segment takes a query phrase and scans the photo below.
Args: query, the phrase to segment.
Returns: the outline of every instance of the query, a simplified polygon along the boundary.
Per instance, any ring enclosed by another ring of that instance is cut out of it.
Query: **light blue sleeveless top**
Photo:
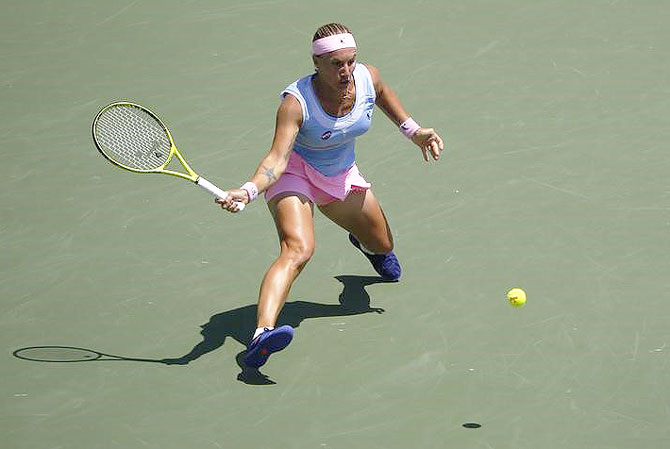
[[[333,176],[351,167],[355,161],[355,138],[368,130],[371,124],[376,96],[374,87],[370,73],[363,63],[357,63],[353,73],[356,89],[354,106],[348,114],[342,117],[333,117],[325,112],[313,89],[312,79],[314,75],[309,75],[298,80],[287,87],[281,94],[282,98],[287,94],[293,95],[301,104],[303,120],[293,148],[303,159],[321,173],[327,176]]]

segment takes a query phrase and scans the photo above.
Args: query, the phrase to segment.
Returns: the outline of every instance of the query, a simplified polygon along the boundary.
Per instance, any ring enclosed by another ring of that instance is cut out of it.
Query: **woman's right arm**
[[[277,112],[275,131],[272,145],[268,153],[261,161],[255,173],[250,180],[257,188],[259,194],[266,190],[278,180],[285,170],[302,122],[302,110],[299,101],[292,95],[286,95],[281,103]],[[228,190],[229,196],[225,200],[217,199],[216,201],[223,208],[231,212],[238,212],[233,202],[241,202],[247,204],[250,200],[247,191],[242,189]]]

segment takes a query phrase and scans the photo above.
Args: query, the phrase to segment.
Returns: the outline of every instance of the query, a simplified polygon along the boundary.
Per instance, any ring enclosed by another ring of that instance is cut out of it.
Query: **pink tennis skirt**
[[[336,200],[343,201],[351,191],[364,191],[370,188],[371,184],[365,180],[355,163],[349,168],[334,176],[326,176],[316,170],[294,151],[291,154],[285,171],[276,183],[266,190],[265,197],[268,202],[278,195],[286,193],[296,193],[301,194],[317,205],[324,205]]]

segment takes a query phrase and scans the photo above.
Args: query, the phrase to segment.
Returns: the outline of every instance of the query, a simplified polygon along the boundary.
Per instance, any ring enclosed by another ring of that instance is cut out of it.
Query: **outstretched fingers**
[[[435,161],[439,160],[440,154],[444,148],[444,144],[442,139],[433,128],[429,128],[421,130],[424,138],[420,145],[424,159],[427,163],[431,156]]]

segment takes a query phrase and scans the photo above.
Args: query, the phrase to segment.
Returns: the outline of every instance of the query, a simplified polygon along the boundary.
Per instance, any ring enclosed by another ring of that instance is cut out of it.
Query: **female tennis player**
[[[248,347],[244,360],[247,365],[258,368],[264,364],[271,353],[284,349],[293,338],[293,329],[286,325],[274,328],[293,282],[314,253],[313,209],[315,204],[322,213],[349,233],[349,239],[370,261],[377,273],[386,280],[399,280],[402,269],[393,251],[393,238],[385,216],[371,188],[371,184],[361,175],[355,162],[354,147],[355,138],[367,131],[370,126],[375,104],[397,125],[402,133],[422,150],[425,161],[438,160],[443,149],[443,140],[433,129],[420,127],[404,109],[394,92],[381,80],[378,70],[369,64],[357,63],[357,52],[354,37],[346,26],[333,23],[319,27],[313,38],[311,53],[316,72],[292,83],[281,94],[282,100],[277,112],[275,132],[271,147],[251,179],[238,189],[230,190],[228,199],[216,201],[229,212],[238,212],[233,200],[249,204],[263,191],[278,230],[281,252],[265,275],[260,288],[257,317],[257,329]]]

